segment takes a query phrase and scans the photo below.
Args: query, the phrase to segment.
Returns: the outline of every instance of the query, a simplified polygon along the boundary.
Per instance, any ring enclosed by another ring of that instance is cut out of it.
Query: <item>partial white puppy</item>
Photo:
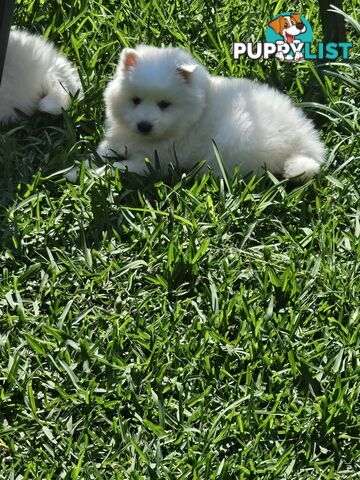
[[[81,83],[77,71],[66,57],[57,51],[55,47],[40,37],[21,30],[12,30],[10,34],[2,81],[0,87],[0,123],[13,123],[20,119],[17,109],[29,116],[38,110],[56,115],[61,113],[61,109],[66,109],[70,106],[71,96],[81,90]]]
[[[245,79],[210,76],[206,69],[188,52],[180,48],[159,48],[147,46],[140,46],[135,49],[123,49],[117,71],[105,90],[106,116],[105,137],[97,151],[104,159],[118,155],[126,160],[114,163],[119,168],[127,167],[129,171],[144,174],[148,171],[143,157],[149,158],[153,163],[157,152],[161,169],[166,172],[169,162],[178,162],[181,167],[190,168],[197,162],[205,159],[216,174],[221,174],[212,143],[212,138],[216,143],[228,171],[231,175],[236,165],[241,173],[246,174],[250,172],[261,173],[264,166],[271,172],[288,177],[298,177],[303,180],[313,177],[318,171],[324,155],[324,148],[312,123],[301,111],[293,106],[289,98],[269,86]]]

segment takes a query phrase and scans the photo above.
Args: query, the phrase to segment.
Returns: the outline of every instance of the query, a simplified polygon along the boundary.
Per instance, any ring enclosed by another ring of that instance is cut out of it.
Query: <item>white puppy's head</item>
[[[191,128],[200,117],[206,105],[209,82],[209,75],[205,68],[199,63],[185,50],[178,48],[159,48],[147,46],[140,46],[135,49],[124,49],[121,54],[120,61],[115,75],[105,91],[105,99],[107,108],[114,120],[129,133],[136,136],[138,141],[155,141],[161,139],[171,139]]]

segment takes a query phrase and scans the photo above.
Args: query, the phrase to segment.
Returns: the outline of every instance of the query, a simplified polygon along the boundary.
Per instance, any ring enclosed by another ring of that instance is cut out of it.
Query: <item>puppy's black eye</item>
[[[132,101],[134,105],[137,105],[141,103],[141,99],[139,97],[136,97],[132,98]]]
[[[163,100],[159,102],[158,101],[158,105],[161,110],[163,110],[169,107],[171,104],[170,102]]]

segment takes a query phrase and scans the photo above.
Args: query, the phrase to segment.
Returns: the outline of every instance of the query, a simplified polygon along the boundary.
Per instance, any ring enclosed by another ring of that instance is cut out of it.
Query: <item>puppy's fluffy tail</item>
[[[82,89],[80,79],[76,70],[66,58],[61,55],[59,55],[55,64],[48,72],[44,79],[42,87],[44,94],[39,103],[39,110],[56,115],[60,114],[62,109],[68,109],[71,101],[71,95],[75,95],[77,92],[82,93]]]
[[[289,178],[298,177],[299,181],[305,181],[314,177],[319,171],[321,162],[314,159],[308,156],[299,154],[289,157],[284,164],[284,170],[283,174],[285,178]]]

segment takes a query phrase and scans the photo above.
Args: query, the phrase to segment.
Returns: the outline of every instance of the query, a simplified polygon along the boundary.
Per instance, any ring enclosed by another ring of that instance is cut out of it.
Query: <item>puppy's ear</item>
[[[281,16],[268,23],[268,26],[271,28],[278,34],[282,31],[284,24],[284,20]]]
[[[126,48],[121,52],[120,61],[122,66],[125,71],[127,71],[131,68],[135,67],[138,63],[138,59],[136,51],[133,49]]]
[[[300,16],[300,14],[291,14],[290,17],[294,19],[296,23],[302,23]]]
[[[177,73],[182,76],[185,80],[185,81],[189,83],[192,75],[195,70],[196,70],[197,66],[198,65],[192,65],[188,64],[186,65],[182,65],[177,67]]]

